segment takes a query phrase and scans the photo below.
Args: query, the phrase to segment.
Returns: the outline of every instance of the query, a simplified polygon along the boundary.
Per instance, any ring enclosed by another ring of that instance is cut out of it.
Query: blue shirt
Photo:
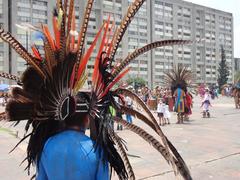
[[[90,138],[83,133],[71,130],[67,130],[56,135],[48,139],[43,149],[37,172],[37,180],[109,180],[109,175],[108,164],[103,162],[101,158],[102,154],[99,148],[96,152],[93,148],[94,142]]]

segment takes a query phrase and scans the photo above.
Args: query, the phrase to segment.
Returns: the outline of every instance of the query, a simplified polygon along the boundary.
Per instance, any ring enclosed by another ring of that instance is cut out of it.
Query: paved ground
[[[240,135],[239,131],[240,127],[240,110],[234,109],[233,99],[222,97],[219,99],[214,101],[211,112],[212,118],[208,119],[201,119],[200,99],[195,97],[194,112],[189,123],[182,125],[175,124],[176,119],[174,114],[171,120],[172,124],[168,126],[164,126],[162,129],[178,150],[190,168],[194,180],[205,180],[209,179],[218,180],[240,180]],[[139,137],[128,130],[124,130],[118,134],[127,141],[129,150],[128,153],[136,175],[137,179],[156,180],[170,180],[175,178],[170,167],[156,151],[147,143]],[[0,153],[0,169],[1,179],[6,180],[12,180],[16,179],[21,180],[29,179],[24,171],[25,165],[18,167],[24,156],[26,144],[23,144],[12,153],[8,154],[11,149],[18,141],[14,136],[16,132],[15,128],[9,128],[9,123],[0,123]],[[136,119],[133,121],[146,129],[149,129]],[[23,124],[17,128],[21,137]],[[115,176],[113,179],[117,179]]]

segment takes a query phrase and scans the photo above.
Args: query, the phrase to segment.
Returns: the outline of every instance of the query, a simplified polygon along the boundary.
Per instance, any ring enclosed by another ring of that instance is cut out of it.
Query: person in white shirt
[[[203,110],[203,115],[205,113],[209,115],[207,116],[210,116],[209,109],[210,105],[211,107],[210,99],[211,101],[211,96],[208,89],[207,88],[202,102],[201,108],[202,106]]]
[[[163,125],[164,125],[164,105],[162,101],[163,100],[159,100],[159,102],[157,106],[157,113],[159,118],[159,122],[160,126]]]
[[[171,115],[169,111],[169,105],[166,103],[164,103],[163,107],[164,113],[163,111],[164,121],[166,124],[170,124],[170,119]]]
[[[125,102],[128,108],[132,108],[133,104],[133,103],[132,99],[128,96],[126,96]],[[127,122],[132,123],[132,116],[130,114],[126,114],[126,116]]]

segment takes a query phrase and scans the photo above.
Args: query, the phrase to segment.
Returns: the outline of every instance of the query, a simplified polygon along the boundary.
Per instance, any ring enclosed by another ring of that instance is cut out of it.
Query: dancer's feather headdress
[[[192,84],[193,76],[193,74],[191,70],[189,70],[189,68],[179,65],[177,66],[175,66],[171,71],[167,72],[165,72],[164,81],[164,85],[167,87],[171,88],[172,92],[174,92],[178,87],[184,90],[185,91],[189,88],[195,87],[194,86],[194,84]]]
[[[30,140],[40,134],[40,131],[48,131],[48,126],[53,125],[57,122],[66,121],[71,116],[79,112],[85,112],[89,113],[90,123],[90,131],[91,137],[104,149],[105,160],[109,162],[111,167],[116,171],[120,179],[135,179],[134,174],[121,139],[113,130],[111,123],[113,120],[124,125],[147,141],[158,151],[163,155],[167,162],[171,164],[176,174],[180,173],[184,179],[191,179],[190,173],[185,163],[175,148],[162,132],[155,118],[147,107],[138,96],[128,90],[122,89],[113,90],[113,86],[129,71],[128,64],[140,55],[148,51],[158,47],[191,43],[191,41],[179,40],[165,40],[152,43],[136,50],[121,61],[120,65],[114,65],[114,59],[115,55],[122,38],[133,18],[145,0],[135,0],[130,6],[120,25],[120,27],[113,33],[113,24],[110,23],[110,18],[105,22],[97,33],[94,40],[89,48],[84,51],[84,44],[91,11],[93,4],[93,0],[88,0],[80,31],[77,39],[76,36],[74,8],[74,0],[65,0],[63,5],[62,0],[57,0],[57,7],[54,11],[54,15],[52,20],[53,26],[54,36],[52,37],[48,28],[46,25],[42,25],[41,29],[44,45],[44,54],[41,54],[36,46],[32,46],[32,55],[9,33],[4,31],[4,29],[0,28],[0,37],[10,45],[22,58],[26,60],[29,66],[23,74],[21,79],[5,74],[4,76],[17,81],[23,88],[13,88],[12,95],[6,107],[6,113],[1,114],[1,118],[18,122],[22,120],[27,120],[26,130],[32,124],[32,132],[27,136],[24,139],[30,136]],[[86,65],[91,56],[96,44],[101,36],[101,40],[95,63],[92,78],[92,88],[84,102],[79,103],[76,99],[76,94],[80,90],[86,79]],[[143,129],[120,119],[112,116],[108,109],[110,105],[117,109],[134,116],[141,120],[153,129],[158,135],[160,140],[156,139]],[[122,97],[127,95],[135,100],[143,109],[147,113],[143,114],[125,106]],[[35,161],[31,152],[35,152],[36,147],[32,147],[29,143],[28,157],[29,165]],[[115,101],[115,97],[119,97],[120,103]],[[115,35],[111,40],[111,34]],[[45,136],[45,140],[50,136]]]

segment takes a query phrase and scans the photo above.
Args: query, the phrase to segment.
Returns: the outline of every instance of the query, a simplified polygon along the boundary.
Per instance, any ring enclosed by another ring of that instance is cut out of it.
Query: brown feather
[[[120,118],[116,117],[113,119],[118,123],[122,124],[122,125],[135,133],[141,137],[150,144],[159,152],[160,152],[167,162],[168,161],[170,160],[168,154],[168,152],[164,146],[163,147],[159,141],[158,141],[151,135],[141,128],[133,124],[131,124],[124,120]],[[185,180],[192,180],[191,174],[190,173],[188,169],[180,164],[179,163],[173,156],[174,166],[176,166],[179,172]]]
[[[131,61],[135,59],[139,56],[149,51],[158,47],[169,46],[175,45],[186,44],[192,43],[192,41],[190,40],[162,40],[164,41],[159,41],[152,43],[149,44],[144,46],[144,47],[137,49],[133,52],[127,56],[128,57],[124,59],[119,66],[116,67],[114,73],[113,72],[113,77],[116,77]]]
[[[66,15],[64,11],[63,15],[62,19],[63,19],[61,23],[60,36],[60,50],[59,54],[60,62],[64,61],[64,60],[66,53],[66,43],[67,37],[66,39],[65,24],[65,20],[64,20]]]
[[[21,81],[19,77],[17,76],[2,72],[0,72],[0,77],[15,81],[19,83],[21,83]]]
[[[122,144],[121,139],[118,135],[117,137],[117,134],[110,130],[109,133],[111,137],[116,145],[119,151],[124,163],[128,173],[130,180],[135,180],[135,176],[131,165],[127,156],[127,154]]]
[[[143,121],[145,123],[150,127],[160,136],[163,143],[167,148],[166,149],[170,156],[170,160],[172,165],[174,165],[172,154],[175,156],[179,162],[181,166],[187,167],[185,163],[175,148],[163,133],[155,118],[152,113],[143,101],[134,93],[128,90],[119,88],[119,89],[116,90],[117,93],[129,96],[132,99],[138,104],[141,106],[151,119],[152,120],[150,120],[142,114],[137,111],[131,109],[124,106],[124,108],[122,105],[122,109],[125,113],[130,114],[137,117],[138,119]],[[172,153],[171,155],[170,153],[171,151]],[[170,146],[172,147],[169,147]]]
[[[113,50],[112,48],[110,59],[113,59],[117,50],[118,47],[122,39],[122,38],[126,31],[133,18],[138,11],[142,5],[146,0],[135,0],[129,7],[127,12],[122,21],[120,26],[117,31],[116,35],[114,37],[113,42]]]
[[[40,67],[36,62],[34,57],[29,53],[27,51],[12,35],[8,32],[5,32],[3,28],[1,26],[0,29],[0,38],[4,41],[8,43],[24,60],[34,67],[37,71],[42,77],[45,77],[45,75],[41,68]]]
[[[74,10],[74,0],[70,0],[69,10],[68,15],[68,20],[67,24],[68,22],[67,27],[67,34],[69,34],[71,30],[72,24],[72,18]]]
[[[48,42],[45,39],[44,44],[45,60],[46,61],[47,71],[48,72],[51,77],[52,75],[52,70],[55,65],[56,67],[57,62],[55,58],[55,54]]]
[[[77,48],[78,46],[77,55],[77,59],[75,71],[76,71],[75,74],[75,78],[74,78],[76,81],[77,77],[77,73],[79,66],[81,60],[83,55],[83,51],[85,39],[87,29],[90,17],[90,13],[91,13],[94,0],[88,0],[86,9],[84,15],[84,17],[82,23],[81,29],[79,34],[78,43]]]
[[[151,119],[154,125],[157,126],[158,126],[158,125],[157,121],[152,113],[146,105],[138,95],[129,90],[122,88],[118,88],[116,91],[117,94],[124,94],[122,95],[128,96],[132,99],[143,108],[143,109]]]

